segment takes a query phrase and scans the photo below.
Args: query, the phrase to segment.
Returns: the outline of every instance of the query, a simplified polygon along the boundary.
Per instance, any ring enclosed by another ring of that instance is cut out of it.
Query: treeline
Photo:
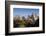
[[[13,20],[14,24],[13,22],[15,28],[16,27],[38,27],[39,25],[39,17],[35,22],[34,24],[31,20]]]

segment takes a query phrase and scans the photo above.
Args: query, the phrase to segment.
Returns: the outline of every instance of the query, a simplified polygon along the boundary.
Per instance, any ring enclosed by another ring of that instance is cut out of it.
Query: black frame
[[[45,33],[45,3],[37,2],[26,2],[22,1],[24,2],[16,1],[5,1],[5,35],[14,35],[25,34],[36,34],[41,33]],[[43,10],[42,14],[43,12],[43,21],[42,19],[43,23],[42,21],[43,25],[43,31],[38,31],[32,32],[28,31],[30,32],[20,32],[16,33],[18,32],[14,33],[9,33],[9,18],[10,12],[9,14],[10,9],[9,11],[9,5],[11,4],[15,4],[15,2],[25,3],[30,4],[41,5],[43,6],[42,10],[43,8],[42,12]]]

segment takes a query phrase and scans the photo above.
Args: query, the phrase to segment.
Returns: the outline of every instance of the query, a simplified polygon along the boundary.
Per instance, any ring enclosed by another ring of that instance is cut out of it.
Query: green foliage
[[[25,27],[26,22],[24,20],[20,20],[19,22],[20,26],[19,24],[20,27]]]

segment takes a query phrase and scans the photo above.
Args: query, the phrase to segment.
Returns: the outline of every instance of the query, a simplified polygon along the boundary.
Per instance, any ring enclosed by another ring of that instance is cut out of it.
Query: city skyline
[[[35,14],[39,15],[39,9],[35,9],[23,8],[14,8],[13,11],[13,16],[18,16],[16,15],[21,16],[27,17],[29,14],[31,17],[32,13],[37,13]]]

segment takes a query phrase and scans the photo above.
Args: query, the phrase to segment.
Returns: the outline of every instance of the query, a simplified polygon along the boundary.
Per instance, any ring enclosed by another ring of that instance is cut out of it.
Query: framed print
[[[23,34],[31,34],[44,33],[45,31],[45,4],[44,3],[36,2],[26,2],[14,1],[6,1],[5,4],[5,24],[6,26],[5,27],[6,31],[5,29],[6,35],[10,35]]]

